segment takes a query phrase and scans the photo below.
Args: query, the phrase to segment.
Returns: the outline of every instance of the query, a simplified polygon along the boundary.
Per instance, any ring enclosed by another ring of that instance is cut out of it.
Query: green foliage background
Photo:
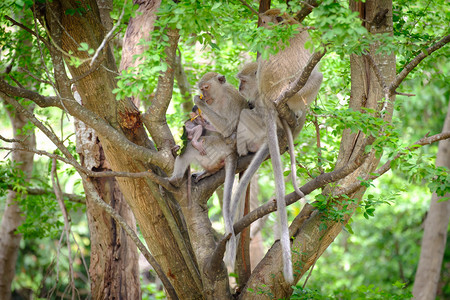
[[[447,173],[434,167],[437,144],[406,154],[392,171],[373,182],[346,232],[342,233],[317,262],[304,290],[304,278],[297,286],[293,299],[401,299],[409,298],[419,257],[422,226],[431,196],[430,189],[448,190],[450,180]],[[324,79],[318,99],[312,106],[305,128],[297,139],[296,155],[299,165],[298,175],[302,183],[319,174],[333,170],[338,154],[341,134],[344,128],[376,132],[383,124],[366,114],[349,111],[347,103],[350,96],[350,54],[362,54],[373,41],[379,41],[383,52],[395,51],[398,71],[424,48],[448,33],[450,17],[446,1],[394,1],[394,36],[385,35],[371,36],[360,24],[356,14],[349,11],[347,2],[326,0],[305,20],[304,25],[313,27],[311,48],[319,49],[323,43],[329,44],[329,51],[320,64]],[[256,17],[238,1],[206,1],[184,0],[176,4],[164,0],[156,24],[162,29],[152,33],[152,40],[143,56],[146,60],[135,70],[124,70],[115,91],[117,99],[135,94],[144,99],[143,106],[148,106],[157,83],[158,73],[168,68],[162,61],[168,39],[165,28],[178,28],[180,35],[179,51],[193,94],[197,93],[194,85],[206,71],[216,71],[224,74],[229,82],[237,86],[235,75],[242,64],[255,59],[257,50],[264,56],[277,50],[278,39],[288,40],[295,28],[277,28],[271,31],[256,27]],[[68,270],[67,252],[57,244],[62,231],[62,217],[54,197],[49,194],[42,196],[27,196],[19,201],[27,219],[20,230],[24,234],[13,287],[18,293],[29,289],[37,298],[63,291]],[[416,94],[412,97],[398,96],[390,138],[378,141],[378,147],[384,150],[383,162],[428,133],[435,134],[441,131],[450,96],[448,46],[427,58],[410,75],[399,91]],[[10,22],[2,19],[0,26],[1,61],[0,70],[14,62],[10,76],[46,95],[56,94],[50,85],[38,82],[22,71],[23,66],[43,80],[53,80],[51,72],[42,72],[42,66],[52,69],[46,50],[40,51],[36,40],[22,30],[12,29]],[[15,170],[14,165],[6,160],[0,166],[0,210],[4,207],[6,186],[13,186],[20,192],[27,186],[50,188],[49,159],[36,156],[33,178],[28,184]],[[87,275],[80,254],[89,262],[90,241],[83,207],[66,201],[71,213],[74,244],[72,249],[76,254],[77,287],[82,291],[88,291]],[[57,110],[36,108],[35,114],[61,136],[67,146],[75,153],[72,121]],[[34,29],[33,16],[29,8],[33,1],[8,1],[0,3],[0,14],[12,16],[29,27]],[[181,123],[188,115],[182,109],[182,97],[176,84],[167,119],[174,135],[181,136]],[[270,163],[265,162],[260,171],[260,202],[268,201],[274,192]],[[79,180],[71,168],[58,164],[59,173],[66,191],[83,195]],[[210,199],[210,215],[219,232],[222,228],[218,198]],[[263,233],[266,248],[273,243],[274,215],[270,215]],[[128,2],[117,39],[122,40],[128,18],[134,15],[135,6]],[[12,136],[7,115],[0,109],[1,135]],[[450,273],[443,273],[441,299],[450,297]],[[161,298],[155,286],[143,286],[144,299]],[[272,1],[272,5],[288,12],[297,10],[296,5],[286,6],[285,1]],[[112,16],[116,21],[123,7],[123,1],[115,0]],[[299,202],[289,208],[290,217],[294,216],[302,209]],[[317,148],[315,122],[320,127],[321,147]],[[120,62],[121,47],[115,47],[116,61]],[[444,265],[450,262],[450,249],[447,249]],[[55,146],[45,144],[46,151],[55,152]],[[308,201],[320,200],[316,193],[308,197]],[[82,48],[89,53],[93,50],[86,44]],[[288,165],[289,157],[283,156],[284,164]],[[41,35],[45,35],[44,30],[38,26]],[[287,192],[294,191],[290,185]],[[57,264],[59,275],[54,269]]]

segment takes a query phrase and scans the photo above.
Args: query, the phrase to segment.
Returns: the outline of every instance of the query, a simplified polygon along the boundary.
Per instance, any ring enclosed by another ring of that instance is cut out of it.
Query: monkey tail
[[[236,258],[237,241],[233,226],[233,218],[231,212],[231,205],[230,205],[236,167],[236,163],[237,159],[235,154],[230,154],[225,160],[225,177],[223,199],[223,203],[222,212],[224,220],[226,234],[231,233],[231,236],[227,244],[226,259],[229,263],[234,272],[235,257]]]
[[[274,175],[276,188],[276,197],[277,203],[278,219],[280,230],[280,240],[282,249],[283,265],[283,273],[285,281],[291,284],[294,282],[292,264],[292,259],[290,247],[290,242],[286,206],[284,198],[285,194],[285,187],[283,177],[282,166],[278,141],[276,119],[276,112],[273,107],[266,112],[267,120],[267,136],[269,143],[269,148]]]
[[[244,194],[249,183],[251,179],[258,169],[259,167],[266,158],[269,153],[268,143],[264,143],[258,150],[254,156],[250,164],[245,171],[242,177],[239,181],[239,183],[233,195],[232,200],[231,216],[235,216],[238,207],[243,194]]]
[[[296,164],[294,150],[293,136],[289,126],[286,120],[285,119],[281,119],[282,124],[287,136],[289,151],[291,163],[291,178],[294,189],[297,194],[302,198],[304,198],[304,196],[303,192],[299,189],[297,180],[296,169]]]

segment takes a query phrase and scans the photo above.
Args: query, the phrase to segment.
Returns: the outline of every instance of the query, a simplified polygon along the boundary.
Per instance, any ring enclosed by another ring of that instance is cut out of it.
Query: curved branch
[[[251,6],[245,1],[243,0],[239,0],[240,2],[248,8],[249,8],[252,13],[258,16],[259,16],[259,13]]]
[[[364,153],[366,145],[371,145],[376,138],[369,136],[364,144],[359,149],[355,159],[349,162],[348,164],[341,168],[328,173],[321,174],[301,187],[300,189],[303,194],[307,195],[319,188],[321,188],[330,183],[335,182],[345,177],[355,171],[359,167],[360,167],[369,155],[369,153]],[[249,213],[234,224],[235,235],[239,233],[246,227],[260,218],[276,210],[277,205],[275,200],[272,200]],[[291,205],[301,198],[295,191],[285,196],[286,205]]]
[[[423,51],[418,55],[403,68],[403,69],[396,77],[389,87],[389,89],[390,93],[394,93],[395,91],[407,76],[424,58],[428,56],[435,51],[441,48],[450,42],[450,35],[444,36],[441,40],[430,47]]]
[[[169,46],[165,49],[166,55],[167,70],[159,76],[156,93],[151,105],[145,114],[143,114],[143,121],[159,149],[163,148],[171,152],[170,149],[175,146],[175,142],[166,121],[166,113],[172,97],[174,80],[175,65],[177,46],[178,48],[179,32],[175,29],[169,29],[167,34],[169,38]]]
[[[442,133],[428,137],[424,137],[409,147],[405,148],[405,150],[412,150],[415,145],[424,146],[436,142],[450,138],[450,132],[442,132]],[[372,173],[377,175],[369,175],[364,178],[364,181],[376,179],[391,169],[391,163],[400,157],[407,153],[398,153],[393,159],[389,160],[385,163],[379,168]],[[358,180],[343,189],[337,189],[334,196],[346,195],[355,192],[361,185],[362,181]]]
[[[311,74],[313,70],[317,64],[326,53],[326,49],[325,46],[323,52],[315,52],[309,59],[306,65],[302,71],[300,77],[290,84],[287,89],[280,94],[274,102],[276,106],[278,112],[281,118],[286,119],[288,123],[292,123],[291,112],[288,107],[286,103],[289,99],[301,90],[305,85]]]
[[[314,8],[320,5],[320,0],[318,4],[316,0],[308,0],[306,1],[301,1],[302,5],[303,5],[302,9],[298,12],[294,18],[297,21],[301,23],[312,11]]]
[[[107,136],[110,141],[121,147],[124,151],[129,153],[137,159],[154,164],[166,170],[166,160],[165,153],[153,151],[152,150],[135,144],[130,141],[121,133],[120,133],[92,111],[80,105],[79,103],[72,99],[53,97],[47,97],[43,96],[38,93],[9,85],[6,81],[0,78],[0,93],[2,93],[12,101],[17,103],[21,107],[19,103],[7,95],[15,96],[31,100],[41,107],[56,107],[63,109],[62,102],[71,115],[82,121],[92,128],[101,136]]]

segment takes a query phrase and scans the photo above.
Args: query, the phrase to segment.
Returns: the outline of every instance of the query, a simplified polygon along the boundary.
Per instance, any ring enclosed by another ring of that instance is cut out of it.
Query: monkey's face
[[[261,26],[270,29],[275,24],[280,24],[282,21],[283,23],[283,17],[282,17],[278,15],[263,15],[259,18],[261,18]]]
[[[252,102],[255,100],[257,93],[257,85],[256,76],[248,77],[250,76],[241,76],[243,77],[239,77],[240,81],[239,87],[239,91],[242,96],[249,101]]]
[[[200,84],[199,87],[201,91],[205,101],[208,105],[211,105],[214,101],[217,96],[220,95],[223,88],[222,85],[227,82],[226,81],[225,76],[218,74],[217,76],[205,82]]]

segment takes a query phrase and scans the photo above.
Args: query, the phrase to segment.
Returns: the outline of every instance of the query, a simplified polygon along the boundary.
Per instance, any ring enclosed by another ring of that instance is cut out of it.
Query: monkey
[[[240,114],[244,108],[248,108],[248,104],[244,97],[240,95],[237,89],[227,82],[225,76],[214,72],[208,72],[203,76],[198,84],[198,86],[202,93],[205,101],[196,96],[194,100],[195,104],[200,108],[211,123],[224,138],[229,138],[236,130]]]
[[[248,101],[251,106],[255,107],[255,102],[258,97],[258,86],[255,84],[258,66],[258,62],[252,62],[244,65],[244,66],[241,70],[236,76],[240,81],[239,87],[239,91],[242,96]]]
[[[216,133],[212,132],[208,132],[207,135],[202,137],[203,140],[202,145],[205,149],[206,155],[204,155],[193,146],[191,142],[188,143],[184,152],[176,158],[172,175],[169,180],[172,184],[177,185],[184,175],[187,169],[192,162],[198,163],[206,172],[196,179],[197,181],[206,176],[214,174],[224,166],[226,158],[233,153],[234,150],[232,146],[226,143],[222,136],[220,136]]]
[[[259,58],[256,74],[256,80],[258,89],[257,98],[255,102],[255,109],[259,109],[264,121],[267,137],[265,142],[261,145],[241,180],[240,185],[249,181],[267,155],[267,150],[270,154],[275,181],[278,217],[280,224],[280,240],[282,248],[283,264],[283,272],[285,280],[290,283],[294,283],[286,207],[284,199],[285,190],[277,132],[277,125],[280,121],[288,137],[289,147],[293,150],[293,135],[285,120],[279,120],[277,112],[273,101],[284,91],[288,88],[291,81],[298,77],[310,58],[311,54],[305,47],[305,42],[310,39],[308,32],[300,27],[300,31],[290,38],[289,45],[275,55],[270,55],[267,59]],[[287,101],[287,105],[296,114],[298,127],[294,128],[294,136],[298,135],[302,128],[306,117],[306,110],[310,103],[315,100],[323,79],[323,76],[316,65],[304,87]],[[279,9],[271,9],[260,15],[261,25],[267,28],[281,24],[292,24],[296,21],[286,15],[281,16]],[[239,186],[233,198],[233,208],[245,189]],[[293,182],[297,193],[303,198],[303,194]],[[291,167],[295,165],[292,154],[291,156]]]
[[[236,131],[240,115],[242,110],[249,107],[247,102],[244,97],[240,95],[239,91],[233,86],[227,82],[225,76],[214,72],[207,72],[199,81],[198,86],[204,98],[195,97],[194,101],[214,127],[233,148],[233,152],[225,158],[225,177],[222,212],[225,225],[226,234],[231,234],[230,238],[227,244],[227,252],[228,260],[233,267],[236,254],[236,246],[237,242],[233,227],[233,219],[231,213],[231,198],[232,190],[236,169],[237,157],[234,151],[236,140]]]
[[[239,89],[240,94],[248,101],[250,106],[253,106],[253,109],[246,109],[242,110],[239,120],[237,131],[237,151],[240,157],[248,154],[248,152],[257,152],[260,147],[264,142],[265,136],[265,127],[259,107],[255,107],[255,104],[258,98],[258,88],[256,80],[256,75],[258,66],[258,62],[250,62],[252,63],[245,64],[241,71],[235,76],[240,80]]]
[[[202,116],[201,111],[195,104],[190,113],[190,118],[184,124],[184,132],[182,138],[185,137],[184,142],[190,141],[193,147],[198,150],[201,155],[206,155],[206,151],[203,145],[204,139],[199,141],[200,137],[205,134],[207,130],[212,131],[216,131],[216,129]]]

